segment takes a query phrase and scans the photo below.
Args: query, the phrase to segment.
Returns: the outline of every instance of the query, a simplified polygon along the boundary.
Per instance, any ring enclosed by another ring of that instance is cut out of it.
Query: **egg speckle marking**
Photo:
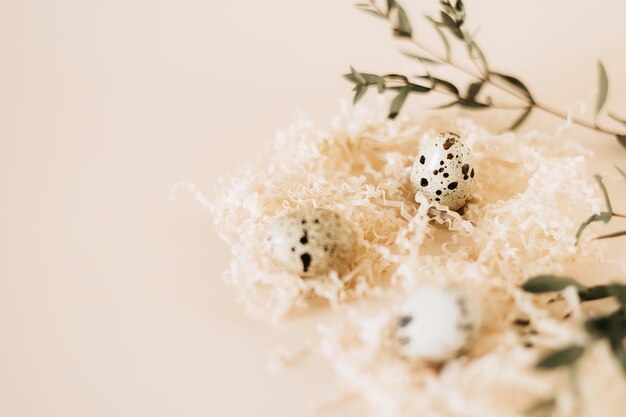
[[[481,325],[481,308],[476,297],[468,291],[459,288],[440,286],[429,286],[418,289],[399,309],[394,332],[397,349],[402,356],[409,359],[442,362],[456,356],[465,350],[477,334]]]
[[[356,232],[351,223],[334,211],[324,209],[314,208],[301,210],[287,214],[274,220],[269,227],[265,241],[265,246],[273,260],[287,271],[306,277],[322,275],[334,270],[340,273],[347,272],[356,254],[357,240]]]
[[[456,133],[449,132],[439,134],[423,143],[419,153],[416,157],[411,172],[411,181],[414,191],[422,193],[430,202],[436,202],[447,207],[451,210],[459,210],[469,201],[476,187],[474,165],[474,161],[469,149]]]

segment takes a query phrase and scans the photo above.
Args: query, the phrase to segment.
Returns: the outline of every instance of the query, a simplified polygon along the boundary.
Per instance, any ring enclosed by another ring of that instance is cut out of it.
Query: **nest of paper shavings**
[[[585,336],[579,331],[583,317],[575,292],[571,292],[551,314],[520,294],[514,294],[511,308],[517,314],[528,314],[530,325],[516,326],[504,319],[509,316],[500,300],[488,308],[487,321],[475,343],[463,356],[453,359],[440,366],[407,361],[396,354],[390,344],[388,331],[390,322],[398,320],[393,315],[393,308],[380,310],[377,314],[352,312],[341,324],[322,328],[322,350],[342,380],[337,397],[354,398],[356,393],[370,405],[373,411],[372,416],[385,417],[624,417],[623,399],[626,394],[626,383],[621,369],[606,343],[597,343],[582,357],[575,370],[545,371],[534,370],[534,365],[547,348],[558,348],[583,340]],[[488,302],[490,297],[503,297],[483,289],[484,302]],[[569,314],[567,320],[555,313],[565,311]]]
[[[587,244],[575,245],[575,229],[589,213],[600,207],[593,185],[586,181],[585,157],[570,151],[565,141],[538,132],[494,134],[467,119],[399,118],[388,121],[384,112],[344,106],[343,112],[332,121],[330,129],[320,129],[303,119],[277,134],[254,163],[242,167],[234,177],[220,180],[216,199],[210,205],[219,233],[231,247],[233,256],[227,278],[251,313],[272,320],[278,320],[291,311],[325,299],[332,307],[354,298],[376,295],[390,288],[412,289],[427,277],[468,280],[479,286],[501,289],[505,294],[533,273],[558,272],[565,261],[573,259]],[[359,232],[357,256],[350,273],[305,279],[285,272],[272,262],[263,249],[264,235],[269,223],[278,216],[304,207],[318,207],[336,210],[356,225]],[[409,180],[411,165],[423,139],[443,130],[459,133],[474,154],[478,189],[462,213],[450,212],[445,207],[430,206],[422,195],[413,194]],[[464,276],[465,269],[479,272]]]

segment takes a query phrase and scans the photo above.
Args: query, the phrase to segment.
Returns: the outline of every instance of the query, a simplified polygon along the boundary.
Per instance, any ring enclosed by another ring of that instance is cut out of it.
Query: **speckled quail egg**
[[[414,161],[411,173],[411,183],[415,192],[421,192],[431,203],[435,203],[445,206],[454,211],[459,210],[468,202],[476,188],[474,161],[469,149],[456,133],[447,132],[439,134],[423,143],[419,153]]]
[[[267,233],[265,244],[268,251],[273,260],[287,271],[305,277],[311,277],[325,274],[333,270],[341,274],[347,271],[355,257],[357,246],[357,236],[356,231],[350,222],[334,211],[317,208],[301,210],[287,214],[274,220]]]
[[[398,311],[397,321],[394,332],[394,336],[398,352],[407,359],[441,363],[458,355],[464,351],[477,334],[481,325],[481,306],[475,295],[463,288],[444,286],[427,286],[419,289],[401,305]]]

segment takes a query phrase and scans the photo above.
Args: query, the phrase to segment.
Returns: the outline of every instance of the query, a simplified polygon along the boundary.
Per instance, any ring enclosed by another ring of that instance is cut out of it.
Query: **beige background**
[[[305,339],[315,324],[328,316],[323,312],[273,328],[247,319],[220,277],[230,257],[226,245],[218,239],[206,211],[184,193],[176,204],[167,199],[171,183],[186,177],[208,192],[219,175],[252,158],[266,139],[289,122],[297,106],[323,126],[338,109],[338,99],[346,94],[349,86],[339,77],[351,63],[364,70],[381,71],[411,70],[411,63],[398,56],[385,26],[352,9],[351,2],[333,0],[274,0],[268,1],[164,0],[0,0],[0,416],[15,417],[259,416],[288,417],[307,415],[312,405],[335,392],[333,376],[322,360],[312,359],[297,369],[269,376],[264,369],[268,350],[277,345]],[[529,0],[525,1],[479,0],[469,2],[470,25],[480,29],[479,37],[494,66],[520,75],[547,101],[564,108],[594,90],[596,59],[601,56],[612,77],[611,107],[626,116],[626,37],[623,24],[626,7],[624,1]],[[606,168],[611,161],[626,166],[626,152],[609,139],[576,129],[572,134],[596,146]],[[411,2],[416,16],[435,7],[436,0]],[[554,119],[534,118],[534,125],[554,129]],[[360,408],[358,404],[325,415],[350,415]]]

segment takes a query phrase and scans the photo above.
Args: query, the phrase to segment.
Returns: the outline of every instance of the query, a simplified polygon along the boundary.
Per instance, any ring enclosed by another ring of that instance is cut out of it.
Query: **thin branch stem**
[[[430,57],[443,64],[447,64],[474,79],[487,83],[504,92],[518,99],[524,101],[527,105],[522,108],[535,107],[547,113],[564,120],[571,119],[567,114],[552,107],[525,96],[522,93],[515,90],[488,75],[480,74],[480,67],[478,75],[474,71],[452,59],[442,55],[438,52],[418,41],[412,36],[407,40],[422,51],[430,55]],[[613,136],[620,135],[620,133],[609,129],[601,125],[596,121],[592,122],[576,117],[571,117],[572,123],[583,127]],[[395,28],[390,15],[385,13],[372,1],[373,7]]]
[[[476,103],[480,105],[484,105],[486,109],[487,107],[505,110],[523,110],[527,108],[527,106],[519,106],[506,103],[493,103],[489,104],[477,101]],[[385,78],[390,77],[395,78],[399,78],[403,83],[397,86],[390,86],[390,88],[399,87],[403,87],[409,85],[418,86],[410,82],[407,77],[401,75],[395,74],[388,74],[383,77]],[[448,90],[439,88],[436,84],[432,90],[430,90],[438,93],[452,97],[458,100],[463,99],[460,96]]]

